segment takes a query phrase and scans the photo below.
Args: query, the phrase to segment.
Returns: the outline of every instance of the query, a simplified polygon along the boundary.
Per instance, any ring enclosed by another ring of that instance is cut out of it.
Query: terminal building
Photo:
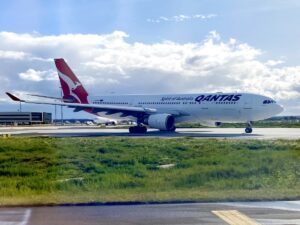
[[[52,123],[52,115],[51,113],[43,112],[0,112],[0,124],[3,125],[22,125],[41,124],[48,124]]]

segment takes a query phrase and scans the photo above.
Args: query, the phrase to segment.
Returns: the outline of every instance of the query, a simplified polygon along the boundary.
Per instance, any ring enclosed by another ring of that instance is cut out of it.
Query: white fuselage
[[[175,115],[175,122],[203,122],[208,121],[232,123],[237,122],[246,122],[266,119],[278,114],[283,111],[283,108],[272,99],[263,95],[244,93],[201,93],[199,94],[177,94],[155,95],[127,95],[117,96],[117,95],[93,97],[89,97],[89,102],[93,104],[102,104],[128,106],[136,106],[148,109],[155,109],[157,113],[163,113]],[[100,112],[99,116],[118,119],[120,114],[107,115]]]

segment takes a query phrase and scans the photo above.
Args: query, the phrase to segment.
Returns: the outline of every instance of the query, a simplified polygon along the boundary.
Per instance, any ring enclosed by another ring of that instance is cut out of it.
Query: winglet
[[[22,101],[22,100],[8,92],[5,93],[14,101]]]

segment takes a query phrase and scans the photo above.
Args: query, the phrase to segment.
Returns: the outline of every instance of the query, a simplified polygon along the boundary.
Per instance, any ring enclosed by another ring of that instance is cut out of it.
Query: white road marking
[[[4,211],[0,210],[0,225],[27,225],[30,218],[31,213],[31,209],[27,209],[25,210],[11,210],[7,211],[3,210]]]
[[[27,225],[28,222],[30,218],[31,214],[31,209],[27,209],[24,215],[23,220],[19,225]]]
[[[221,205],[225,205],[237,207],[258,208],[266,208],[282,210],[295,211],[296,211],[300,212],[300,201],[265,201],[267,202],[261,201],[263,202],[240,202],[224,203],[220,203]]]
[[[300,219],[257,219],[257,221],[264,225],[300,225]]]

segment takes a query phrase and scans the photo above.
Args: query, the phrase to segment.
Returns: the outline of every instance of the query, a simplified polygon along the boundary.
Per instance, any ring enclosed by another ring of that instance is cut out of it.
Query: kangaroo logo
[[[77,101],[81,103],[80,99],[74,92],[77,88],[78,87],[83,85],[80,82],[71,80],[69,77],[59,71],[58,70],[58,74],[61,79],[66,83],[69,89],[69,95],[70,95],[76,99]]]

